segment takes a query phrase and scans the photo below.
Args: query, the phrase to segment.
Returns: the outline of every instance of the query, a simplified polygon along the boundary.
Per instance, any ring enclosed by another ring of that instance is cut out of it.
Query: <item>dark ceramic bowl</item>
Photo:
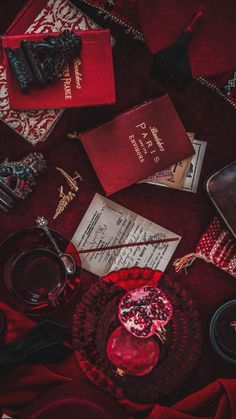
[[[209,331],[212,344],[216,352],[225,360],[231,363],[236,365],[236,300],[231,300],[226,303],[220,306],[216,311],[211,319]]]

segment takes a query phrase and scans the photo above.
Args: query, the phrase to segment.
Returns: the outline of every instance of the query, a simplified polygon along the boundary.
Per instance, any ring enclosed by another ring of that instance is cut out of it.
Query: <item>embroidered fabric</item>
[[[206,231],[201,237],[196,248],[195,252],[184,256],[178,259],[174,262],[175,270],[178,272],[189,267],[193,263],[196,258],[200,258],[204,260],[209,263],[213,264],[219,268],[225,271],[234,277],[236,277],[236,241],[230,232],[224,227],[219,219],[216,216],[212,221],[208,227]]]
[[[139,19],[137,17],[137,0],[129,0],[131,1],[123,0],[79,0],[73,0],[70,2],[76,5],[83,4],[90,7],[94,10],[96,14],[102,17],[107,21],[108,20],[119,25],[124,28],[125,32],[130,34],[137,40],[144,42],[144,37],[142,29],[138,23]],[[194,79],[197,83],[208,89],[214,91],[217,95],[221,97],[232,106],[236,109],[236,68],[230,70],[223,74],[220,74],[215,77],[209,77],[195,76]],[[91,12],[91,16],[95,14]],[[145,7],[147,6],[145,2]]]

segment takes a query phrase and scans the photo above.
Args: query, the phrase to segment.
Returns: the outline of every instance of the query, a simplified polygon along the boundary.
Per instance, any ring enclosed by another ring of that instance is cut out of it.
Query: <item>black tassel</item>
[[[160,51],[153,56],[153,60],[151,72],[152,75],[156,80],[166,91],[174,89],[177,90],[184,90],[191,82],[193,77],[192,76],[191,66],[189,61],[188,50],[188,44],[192,36],[192,32],[198,20],[204,15],[204,11],[200,10],[193,18],[191,22],[182,34],[176,43],[169,47]]]

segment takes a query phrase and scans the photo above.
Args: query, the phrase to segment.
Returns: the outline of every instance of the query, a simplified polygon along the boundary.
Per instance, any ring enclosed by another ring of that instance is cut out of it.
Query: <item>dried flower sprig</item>
[[[75,194],[79,189],[78,184],[76,180],[79,179],[79,182],[83,180],[82,176],[76,171],[74,171],[75,175],[75,177],[71,177],[66,171],[58,167],[55,168],[59,171],[66,181],[70,189],[70,191],[66,194],[65,195],[64,190],[62,184],[59,189],[59,202],[56,209],[53,219],[55,219],[61,214],[62,214],[70,202],[75,198],[76,194]]]
[[[62,169],[58,167],[55,168],[62,174],[62,175],[66,180],[66,181],[70,188],[71,189],[76,192],[77,192],[79,188],[78,187],[76,180],[77,179],[79,179],[81,181],[83,180],[80,174],[76,171],[75,170],[75,175],[77,175],[73,178],[67,173]]]
[[[65,209],[68,205],[74,198],[76,196],[74,192],[70,191],[66,194],[64,192],[63,187],[62,185],[59,189],[59,197],[62,199],[60,199],[55,213],[53,217],[53,219],[56,219]]]

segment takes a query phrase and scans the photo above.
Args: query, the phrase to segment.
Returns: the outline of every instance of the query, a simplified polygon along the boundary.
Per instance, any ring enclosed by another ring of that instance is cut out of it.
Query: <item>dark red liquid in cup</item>
[[[28,251],[18,256],[14,261],[12,265],[11,276],[10,281],[12,290],[24,301],[31,304],[35,304],[47,302],[56,298],[62,291],[66,282],[66,273],[64,265],[60,258],[55,254],[47,249],[37,248]]]
[[[76,294],[81,282],[81,274],[82,270],[78,253],[72,243],[58,232],[54,230],[49,230],[62,253],[68,253],[74,258],[76,265],[76,271],[72,274],[68,273],[62,260],[58,255],[52,242],[41,228],[33,227],[33,228],[17,231],[6,238],[0,245],[0,254],[1,260],[0,269],[0,273],[3,280],[0,283],[0,293],[3,300],[12,307],[25,315],[39,318],[49,315],[67,306],[72,300]]]

